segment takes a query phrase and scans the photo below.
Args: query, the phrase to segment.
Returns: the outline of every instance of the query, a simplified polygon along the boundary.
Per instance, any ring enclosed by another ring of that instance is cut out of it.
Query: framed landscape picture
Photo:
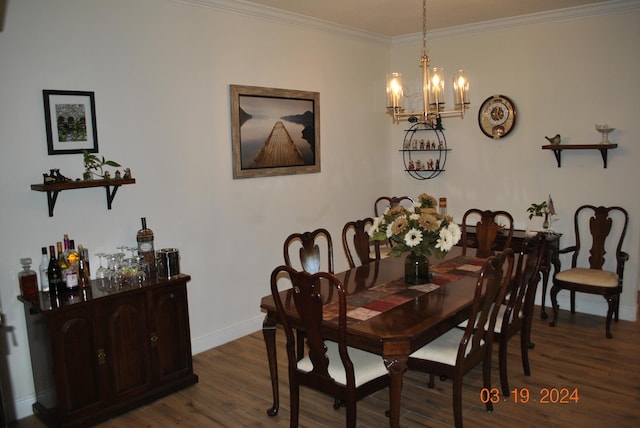
[[[235,85],[230,85],[232,128],[233,162],[233,178],[247,178],[320,172],[319,92],[314,92]]]
[[[43,90],[47,143],[49,155],[81,153],[85,150],[92,153],[98,153],[98,148],[94,92],[53,90]]]

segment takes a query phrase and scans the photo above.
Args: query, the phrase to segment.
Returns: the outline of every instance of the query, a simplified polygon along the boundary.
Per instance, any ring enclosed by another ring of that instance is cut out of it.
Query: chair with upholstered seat
[[[379,241],[370,242],[368,230],[373,224],[373,219],[369,217],[367,218],[347,222],[344,226],[342,232],[342,242],[346,257],[350,268],[370,263],[381,258]]]
[[[478,321],[474,323],[468,323],[465,329],[453,328],[413,353],[409,356],[408,368],[429,373],[430,377],[429,385],[433,385],[433,375],[445,376],[453,380],[453,409],[455,426],[459,428],[463,426],[462,413],[462,381],[465,374],[481,363],[483,367],[483,386],[487,391],[491,390],[491,354],[494,329],[499,307],[502,303],[513,269],[513,251],[509,248],[494,256],[489,257],[483,265],[477,280],[469,319]],[[491,400],[486,401],[486,411],[493,411]]]
[[[356,402],[363,397],[384,388],[389,385],[389,374],[381,356],[347,346],[347,334],[346,297],[343,285],[333,274],[321,272],[312,275],[303,271],[299,272],[287,266],[279,266],[271,274],[271,291],[285,331],[291,405],[290,427],[297,427],[299,418],[299,394],[301,385],[312,388],[330,395],[336,399],[334,408],[339,408],[340,401],[346,403],[346,427],[355,427],[357,417]],[[331,288],[338,301],[338,320],[325,322],[338,322],[338,337],[326,338],[323,326],[323,315],[326,287]],[[299,360],[295,349],[296,343],[293,326],[294,322],[303,326],[306,333],[307,356]],[[287,292],[288,296],[285,303],[281,297],[278,282],[290,280],[292,287]]]
[[[407,196],[380,196],[374,203],[374,213],[376,217],[378,217],[383,214],[386,208],[392,208],[401,205],[408,209],[415,202],[411,197]]]
[[[533,346],[530,341],[530,336],[535,294],[540,278],[540,264],[545,247],[544,242],[545,237],[544,233],[539,233],[534,237],[526,240],[519,252],[512,284],[508,291],[504,301],[499,310],[494,330],[494,339],[498,344],[500,377],[503,396],[510,396],[510,391],[508,383],[507,358],[508,341],[519,332],[522,364],[525,375],[530,376],[531,372],[528,355],[528,350]]]
[[[497,251],[510,247],[511,239],[513,235],[514,223],[513,218],[509,212],[501,210],[496,211],[486,210],[482,210],[473,208],[466,211],[463,216],[461,225],[462,233],[461,245],[463,250],[463,255],[467,255],[467,248],[477,247],[475,256],[480,257],[490,257]],[[475,227],[476,242],[470,242],[468,227]],[[499,234],[505,234],[505,241],[499,248],[495,245]],[[476,221],[475,225],[472,221]]]
[[[550,326],[556,326],[558,314],[557,293],[563,289],[570,290],[570,297],[571,313],[575,313],[575,291],[592,294],[602,295],[608,303],[605,329],[607,338],[613,338],[610,328],[612,319],[618,322],[619,310],[619,297],[622,291],[624,267],[629,255],[621,249],[625,236],[628,223],[628,214],[626,210],[617,206],[610,207],[587,205],[583,205],[576,210],[574,217],[575,245],[561,250],[560,254],[572,253],[571,268],[555,273],[550,293],[554,316]],[[582,248],[582,239],[592,239],[591,247]],[[608,249],[613,259],[606,263],[605,256]]]

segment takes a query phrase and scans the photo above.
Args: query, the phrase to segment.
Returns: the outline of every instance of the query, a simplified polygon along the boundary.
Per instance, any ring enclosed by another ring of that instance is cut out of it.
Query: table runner
[[[473,276],[477,275],[486,259],[467,256],[458,256],[434,265],[430,266],[431,280],[428,284],[408,286],[404,283],[404,278],[399,278],[347,296],[347,323],[352,324],[365,321],[417,297],[435,290],[441,286],[457,280],[464,276]],[[334,301],[326,305],[323,310],[323,320],[338,323],[338,302]]]

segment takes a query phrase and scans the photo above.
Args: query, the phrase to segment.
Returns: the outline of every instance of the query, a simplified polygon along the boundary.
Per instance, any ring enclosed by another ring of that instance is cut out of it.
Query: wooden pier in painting
[[[305,165],[302,156],[299,150],[295,145],[287,130],[282,122],[278,121],[274,126],[268,138],[256,155],[253,167],[260,168],[286,166],[294,166]]]

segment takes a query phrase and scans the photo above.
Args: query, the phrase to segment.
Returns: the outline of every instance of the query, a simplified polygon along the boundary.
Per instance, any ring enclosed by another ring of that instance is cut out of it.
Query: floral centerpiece
[[[405,280],[411,284],[419,284],[428,282],[428,256],[444,257],[448,252],[461,238],[461,229],[453,220],[451,216],[438,214],[436,198],[424,193],[419,196],[417,201],[408,209],[401,206],[386,209],[380,217],[375,218],[369,233],[371,241],[389,241],[392,247],[389,256],[399,256],[406,252],[409,252],[406,263]]]

